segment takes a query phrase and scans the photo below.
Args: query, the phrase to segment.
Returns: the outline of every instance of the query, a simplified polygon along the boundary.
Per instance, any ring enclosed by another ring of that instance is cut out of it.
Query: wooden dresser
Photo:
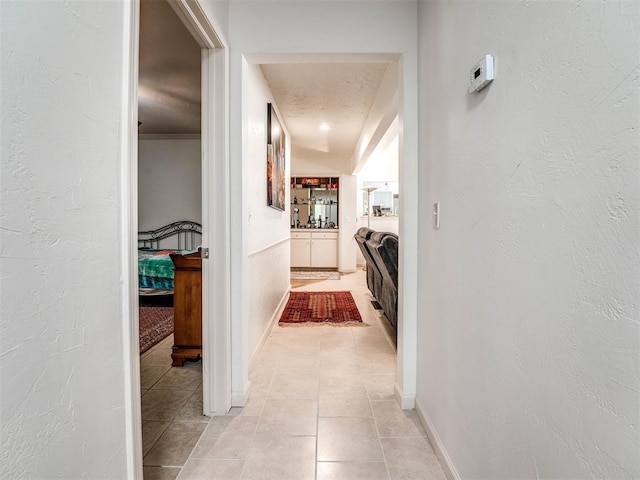
[[[199,252],[185,255],[171,254],[171,258],[175,266],[174,307],[174,344],[171,356],[173,366],[183,366],[185,361],[190,360],[197,361],[202,355],[202,260]]]

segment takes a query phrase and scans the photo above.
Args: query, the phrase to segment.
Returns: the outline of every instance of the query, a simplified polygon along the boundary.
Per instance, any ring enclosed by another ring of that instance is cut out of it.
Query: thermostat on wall
[[[468,93],[474,93],[479,91],[493,81],[494,77],[494,60],[493,55],[487,54],[471,69],[469,81],[470,81]]]

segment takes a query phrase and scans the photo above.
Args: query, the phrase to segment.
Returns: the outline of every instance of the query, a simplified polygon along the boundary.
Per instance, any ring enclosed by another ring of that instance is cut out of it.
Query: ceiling
[[[301,158],[308,160],[349,160],[353,157],[389,63],[369,59],[370,63],[345,62],[333,63],[325,56],[322,63],[269,62],[260,66],[272,93],[279,113],[289,132],[291,140],[292,159]],[[200,134],[201,51],[199,46],[166,0],[141,0],[139,92],[139,134]],[[320,129],[324,122],[328,130]]]
[[[168,3],[163,0],[142,0],[140,4],[139,88],[138,97],[138,118],[142,123],[138,130],[139,134],[200,134],[201,124],[201,72],[201,48]]]
[[[292,158],[304,158],[309,160],[336,159],[349,160],[353,154],[387,68],[388,63],[297,63],[293,64],[264,64],[261,68],[291,137]],[[326,130],[321,129],[321,125],[325,125]]]

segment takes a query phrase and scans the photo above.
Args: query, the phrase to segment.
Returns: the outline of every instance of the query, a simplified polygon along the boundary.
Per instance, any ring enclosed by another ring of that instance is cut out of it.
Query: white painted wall
[[[363,167],[358,173],[358,183],[361,185],[364,181],[387,182],[397,184],[399,177],[398,173],[399,167],[399,154],[398,139],[397,134],[385,148],[376,149]]]
[[[244,94],[243,103],[245,138],[243,153],[243,163],[246,169],[243,186],[246,187],[244,196],[248,211],[247,235],[248,239],[248,281],[249,355],[254,353],[272,317],[289,288],[290,253],[289,246],[290,229],[289,200],[289,188],[286,188],[286,211],[281,211],[267,205],[267,170],[266,166],[267,150],[267,103],[273,103],[277,112],[277,107],[259,66],[245,62],[245,72],[243,76]],[[278,115],[287,136],[286,147],[286,167],[285,178],[289,178],[291,161],[290,137],[282,116]]]
[[[138,143],[139,166],[138,185],[138,217],[140,231],[155,229],[176,221],[185,220],[195,221],[201,224],[202,218],[201,160],[201,144],[199,139],[141,139]]]
[[[233,332],[233,364],[235,373],[232,379],[233,404],[242,404],[246,397],[248,381],[248,367],[250,358],[261,345],[268,326],[289,289],[290,252],[289,247],[289,213],[267,206],[266,177],[267,103],[275,103],[259,66],[243,60],[242,65],[242,183],[241,216],[238,221],[245,219],[243,237],[242,290],[233,293],[242,295],[242,310],[234,317]],[[283,123],[287,138],[286,152],[287,158],[287,179],[290,173],[290,141],[286,127]],[[238,205],[231,203],[237,212]],[[288,202],[289,189],[286,189]]]
[[[248,194],[242,183],[243,173],[240,153],[244,149],[243,131],[246,127],[241,118],[243,61],[243,55],[282,54],[321,52],[340,55],[380,53],[401,55],[397,68],[402,74],[400,105],[407,125],[403,135],[404,149],[403,162],[408,171],[414,173],[405,177],[408,185],[417,184],[417,39],[416,2],[383,1],[379,2],[344,1],[336,2],[262,1],[243,1],[229,3],[229,41],[232,46],[230,61],[230,113],[231,178],[232,188],[232,237],[244,240],[236,243],[232,256],[233,322],[236,329],[243,314],[245,296],[238,293],[248,288],[245,278],[247,273],[246,268],[248,210],[243,207],[243,197]],[[415,356],[416,282],[418,266],[412,261],[402,266],[400,284],[407,285],[401,291],[401,302],[404,295],[408,299],[400,309],[400,316],[405,315],[408,335],[413,341],[405,345],[404,354],[410,359]],[[417,222],[416,211],[408,212],[402,234],[409,251],[415,249],[417,241]],[[399,378],[400,389],[410,395],[415,394],[415,367],[400,358],[400,364],[407,363],[406,373]],[[243,389],[237,383],[243,367],[234,361],[234,389]],[[407,198],[407,204],[415,205],[417,201],[417,188],[407,188],[408,196],[415,194],[415,198]],[[234,348],[240,347],[236,338]]]
[[[0,478],[128,478],[125,429],[125,375],[123,344],[123,326],[122,257],[120,126],[123,97],[122,65],[130,60],[124,45],[124,3],[108,1],[34,2],[0,1],[0,29],[2,33],[2,102],[0,182],[0,393]]]
[[[266,248],[289,237],[289,214],[267,205],[267,169],[266,165],[267,151],[266,145],[267,139],[267,104],[272,102],[277,112],[277,107],[259,66],[244,61],[243,87],[243,132],[245,141],[243,143],[243,163],[245,167],[245,174],[243,186],[245,191],[244,198],[247,210],[248,221],[247,225],[248,241],[248,249],[250,254]],[[286,178],[290,176],[290,138],[282,117],[278,116],[287,135],[286,152],[286,161],[287,165]],[[289,204],[289,188],[286,192],[287,198],[285,203]]]
[[[451,1],[420,3],[420,185],[420,205],[428,209],[420,224],[419,332],[418,403],[461,478],[492,479],[640,478],[639,392],[640,339],[638,305],[640,286],[639,229],[639,190],[640,72],[638,52],[640,13],[638,2],[481,2]],[[487,52],[496,56],[496,81],[478,95],[466,94],[468,70]],[[429,205],[441,201],[441,229],[437,231],[430,226]]]
[[[388,145],[389,138],[397,136],[399,106],[399,89],[398,78],[399,74],[397,65],[391,64],[387,69],[379,88],[351,160],[351,173],[358,173],[366,163],[370,162],[370,156],[377,150],[384,149],[384,145]]]
[[[294,158],[292,166],[292,175],[296,176],[307,176],[311,174],[308,172],[314,172],[314,175],[320,176],[322,175],[327,176],[331,175],[336,176],[340,174],[351,174],[351,168],[350,159],[335,158],[330,161],[320,161],[312,159],[298,158]]]
[[[218,35],[224,39],[228,38],[228,24],[229,0],[194,0],[198,2],[205,13],[207,17],[207,19],[211,24]]]
[[[356,270],[357,252],[359,249],[354,238],[355,233],[359,227],[357,220],[357,177],[354,175],[340,175],[339,221],[339,244],[338,248],[339,268],[340,272],[352,272]]]

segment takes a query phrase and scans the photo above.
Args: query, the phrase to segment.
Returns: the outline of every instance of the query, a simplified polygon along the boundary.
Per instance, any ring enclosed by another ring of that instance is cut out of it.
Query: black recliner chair
[[[366,244],[366,242],[375,231],[366,227],[362,227],[355,233],[354,237],[362,253],[366,263],[367,285],[373,296],[377,298],[377,295],[380,291],[382,280],[382,275],[377,266]]]
[[[367,286],[382,308],[385,315],[393,327],[397,329],[398,268],[398,235],[388,232],[378,232],[362,226],[356,233],[354,237],[366,261],[367,277]]]
[[[398,288],[398,235],[387,232],[376,232],[371,235],[366,244],[382,276],[382,280],[380,292],[376,296],[387,318],[393,327],[397,330],[397,310]]]

